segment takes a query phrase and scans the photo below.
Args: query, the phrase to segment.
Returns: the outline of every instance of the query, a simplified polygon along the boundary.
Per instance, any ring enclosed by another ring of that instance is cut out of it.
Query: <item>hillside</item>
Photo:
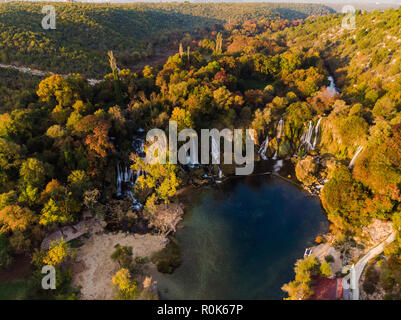
[[[319,5],[283,4],[186,4],[173,3],[113,5],[107,4],[53,3],[56,9],[56,30],[43,30],[41,26],[42,14],[41,9],[46,3],[13,2],[0,4],[0,63],[21,64],[39,69],[61,73],[77,72],[90,76],[102,76],[108,71],[107,50],[113,50],[118,58],[120,66],[131,66],[147,57],[158,55],[162,51],[171,52],[171,46],[177,51],[178,43],[188,31],[196,39],[201,29],[212,30],[219,27],[214,26],[229,20],[233,22],[254,19],[300,19],[312,15],[332,13],[332,9]],[[191,44],[191,37],[186,36],[186,43]]]
[[[342,28],[343,16],[337,14],[324,17],[307,19],[304,25],[281,31],[279,36],[284,38],[290,48],[322,57],[328,71],[333,74],[340,93],[334,100],[330,101],[326,97],[318,95],[312,99],[321,108],[322,116],[321,127],[322,133],[319,149],[320,154],[326,162],[329,182],[325,183],[321,193],[322,204],[332,224],[331,230],[339,242],[345,243],[351,235],[355,235],[359,245],[364,244],[361,229],[377,220],[392,221],[396,231],[400,231],[401,171],[401,80],[401,34],[400,30],[401,18],[401,10],[390,9],[383,12],[375,11],[368,13],[357,12],[354,29],[349,30]],[[375,277],[370,276],[364,285],[370,293],[374,292],[376,286],[381,287],[385,299],[400,299],[401,239],[399,232],[396,241],[384,250],[386,258],[382,259],[374,269]],[[297,177],[306,184],[310,184],[317,175],[312,172],[323,165],[310,158],[304,158],[297,166]],[[348,168],[343,165],[354,159]],[[296,295],[289,285],[288,290]]]

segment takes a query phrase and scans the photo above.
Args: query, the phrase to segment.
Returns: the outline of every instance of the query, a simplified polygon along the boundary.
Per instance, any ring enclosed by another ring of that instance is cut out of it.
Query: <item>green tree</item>
[[[332,270],[329,264],[325,261],[320,265],[320,272],[323,276],[328,277],[330,277],[332,274]]]
[[[42,188],[44,185],[47,173],[46,167],[43,162],[35,158],[29,158],[22,163],[20,170],[20,174],[23,185],[29,185],[33,187]]]
[[[126,246],[122,246],[118,244],[117,243],[115,251],[112,253],[111,258],[113,261],[117,261],[119,264],[119,266],[125,268],[129,268],[132,262],[132,247]]]

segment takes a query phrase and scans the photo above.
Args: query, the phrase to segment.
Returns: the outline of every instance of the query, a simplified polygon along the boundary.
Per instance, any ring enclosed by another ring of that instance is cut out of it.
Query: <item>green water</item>
[[[319,233],[327,231],[328,225],[317,198],[312,198],[304,191],[292,184],[275,177],[265,176],[257,176],[230,180],[220,185],[204,189],[196,193],[189,201],[193,204],[183,221],[183,228],[176,233],[182,256],[182,264],[170,275],[163,275],[158,282],[161,299],[282,299],[284,295],[280,288],[284,283],[294,279],[293,266],[296,259],[301,258],[306,247],[312,245],[314,239]]]

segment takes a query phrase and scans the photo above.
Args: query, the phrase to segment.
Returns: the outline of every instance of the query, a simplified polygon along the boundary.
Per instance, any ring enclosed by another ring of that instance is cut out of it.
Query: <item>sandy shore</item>
[[[123,246],[131,246],[133,250],[133,258],[138,257],[149,257],[154,253],[161,250],[166,244],[166,239],[162,236],[147,234],[143,235],[118,233],[117,234],[107,233],[109,234],[102,233],[100,234],[92,234],[90,238],[85,241],[84,245],[77,249],[77,253],[75,261],[72,266],[73,272],[73,285],[81,288],[81,299],[86,300],[103,300],[112,299],[113,291],[111,284],[111,278],[118,269],[118,264],[112,261],[110,257],[118,243]]]

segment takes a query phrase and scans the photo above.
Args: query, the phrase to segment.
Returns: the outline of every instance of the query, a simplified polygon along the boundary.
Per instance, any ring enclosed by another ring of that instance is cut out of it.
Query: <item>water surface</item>
[[[182,253],[182,264],[170,275],[163,275],[158,281],[161,299],[281,299],[285,296],[280,287],[294,278],[293,267],[295,261],[303,256],[305,248],[313,244],[313,240],[319,233],[327,231],[328,226],[327,221],[321,210],[319,199],[310,197],[307,193],[296,186],[273,176],[256,176],[243,178],[232,178],[222,184],[197,191],[189,200],[192,204],[183,222],[183,228],[178,230],[176,235]]]

